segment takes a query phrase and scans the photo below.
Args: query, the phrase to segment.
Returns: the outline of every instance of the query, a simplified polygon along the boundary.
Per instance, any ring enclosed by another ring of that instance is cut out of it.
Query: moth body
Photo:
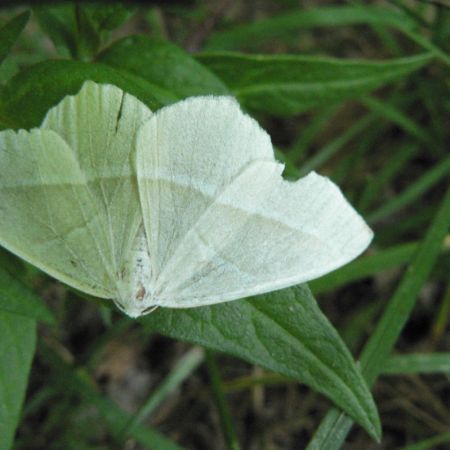
[[[149,249],[148,250],[147,239],[142,225],[139,229],[130,252],[118,277],[117,286],[117,293],[118,297],[113,300],[121,310],[131,317],[138,317],[154,305],[154,293],[152,287],[154,285]]]

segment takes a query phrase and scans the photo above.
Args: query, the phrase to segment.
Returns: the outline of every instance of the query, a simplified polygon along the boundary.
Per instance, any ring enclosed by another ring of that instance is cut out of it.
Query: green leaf
[[[99,33],[96,29],[93,21],[90,16],[86,13],[85,7],[78,4],[67,4],[54,5],[50,6],[46,5],[37,7],[33,10],[43,30],[52,40],[57,50],[62,56],[80,59],[88,59],[98,51],[101,42]]]
[[[380,251],[377,253],[361,257],[338,269],[308,283],[314,294],[332,291],[353,282],[370,276],[382,271],[398,267],[409,262],[417,250],[418,244],[414,242],[396,245]]]
[[[34,8],[34,12],[43,30],[47,33],[62,56],[75,58],[83,60],[88,60],[96,54],[100,47],[103,38],[126,20],[134,9],[117,4],[113,5],[101,5],[88,4],[84,5],[67,3],[65,4],[48,6],[47,5]]]
[[[100,4],[88,4],[84,6],[85,9],[94,23],[96,28],[100,32],[107,32],[112,31],[117,28],[130,18],[136,9],[136,7],[128,5],[126,6],[119,3],[107,4],[109,3],[104,3]]]
[[[205,67],[180,48],[168,42],[143,36],[131,36],[118,41],[99,55],[96,60],[111,66],[122,69],[170,91],[180,99],[190,96],[206,94],[227,94],[228,90],[221,80]]]
[[[176,97],[163,89],[129,73],[105,65],[65,60],[50,60],[35,65],[20,73],[11,80],[0,94],[0,121],[4,128],[31,128],[39,125],[48,110],[59,102],[64,96],[74,94],[78,91],[85,80],[91,80],[101,83],[109,83],[117,86],[138,98],[154,110],[165,104],[176,101]]]
[[[398,29],[410,29],[415,26],[415,22],[403,14],[390,8],[351,6],[333,6],[327,7],[305,9],[301,8],[279,15],[247,24],[235,26],[227,30],[214,33],[210,38],[205,46],[206,50],[224,50],[235,49],[253,44],[259,44],[267,40],[282,37],[300,29],[308,29],[316,27],[332,27],[367,24],[391,26]]]
[[[376,118],[374,114],[369,113],[365,115],[346,129],[339,135],[319,149],[309,158],[301,163],[301,167],[298,172],[298,178],[307,175],[310,171],[319,169],[322,166],[334,156],[343,148],[347,147],[350,142],[357,136],[367,134],[367,130],[374,126]]]
[[[65,57],[76,57],[77,53],[76,31],[76,27],[74,9],[73,5],[66,3],[67,4],[37,6],[33,8],[33,12],[39,23],[43,31],[49,36],[59,53]]]
[[[417,31],[416,21],[403,13],[390,8],[364,5],[350,6],[343,5],[327,7],[306,9],[300,8],[290,12],[266,19],[234,27],[225,31],[214,33],[206,44],[205,50],[226,50],[259,46],[269,39],[291,36],[293,31],[302,30],[318,27],[332,27],[367,24],[379,28],[392,28],[399,31],[424,49],[430,51],[433,55],[446,64],[450,66],[450,58],[447,53]]]
[[[77,52],[75,56],[79,59],[84,60],[88,60],[94,56],[100,48],[101,42],[101,37],[99,32],[96,28],[94,22],[88,14],[83,6],[76,4],[74,8],[76,28],[76,32]]]
[[[15,278],[2,268],[0,268],[0,312],[4,311],[40,320],[49,324],[55,324],[56,322],[54,317],[50,310],[46,307],[45,303],[24,284]]]
[[[275,55],[271,56],[259,55],[247,55],[236,53],[219,52],[198,54],[197,59],[218,75],[246,107],[273,115],[286,116],[300,113],[312,108],[338,102],[363,95],[419,69],[429,62],[433,57],[428,54],[422,54],[410,57],[375,62],[364,60],[345,60],[289,55]]]
[[[426,145],[429,144],[433,144],[433,136],[423,127],[410,118],[393,105],[381,100],[371,97],[366,97],[361,100],[363,104],[381,117],[397,125],[419,141]]]
[[[160,309],[141,320],[142,324],[150,330],[178,339],[196,343],[211,349],[231,354],[280,374],[295,378],[327,396],[363,426],[373,437],[380,438],[380,423],[373,400],[351,355],[335,330],[320,310],[306,285],[260,296],[250,300],[242,300],[206,307],[184,309],[186,310]]]
[[[118,440],[122,443],[142,423],[147,419],[149,415],[153,412],[175,391],[180,388],[180,386],[198,367],[204,361],[204,350],[198,347],[194,347],[179,359],[171,371],[159,385],[155,387],[139,409],[122,430],[120,430]]]
[[[325,107],[318,111],[312,117],[309,123],[302,126],[302,128],[296,139],[293,143],[286,156],[288,157],[290,161],[297,163],[303,160],[310,149],[314,141],[317,137],[325,128],[328,123],[333,121],[333,118],[339,108],[335,106]]]
[[[440,434],[439,434],[432,437],[410,445],[403,447],[397,450],[427,450],[441,448],[448,448],[446,447],[436,447],[440,444],[446,444],[450,443],[450,432],[445,432]]]
[[[27,11],[15,17],[0,29],[0,64],[1,64],[10,51],[13,46],[17,40],[20,34],[26,25],[31,14]]]
[[[445,373],[450,374],[450,352],[447,353],[413,354],[391,356],[387,359],[386,363],[383,367],[383,375],[389,375],[416,374],[421,373]]]
[[[419,145],[416,143],[405,142],[405,144],[401,145],[394,154],[390,158],[389,164],[384,165],[376,175],[369,179],[361,195],[357,206],[357,210],[365,212],[375,201],[380,200],[382,189],[390,183],[403,170],[407,163],[411,161],[417,154],[419,150]]]
[[[450,157],[448,157],[435,164],[433,168],[424,173],[419,179],[413,182],[402,192],[382,205],[374,211],[366,215],[366,219],[371,225],[379,222],[401,209],[411,204],[443,179],[445,180],[450,172]]]
[[[216,406],[219,415],[222,431],[229,450],[239,450],[241,449],[233,421],[233,419],[226,400],[223,384],[221,379],[220,372],[214,353],[209,350],[206,354],[207,367],[211,385],[211,389]]]
[[[36,332],[36,322],[32,319],[0,311],[0,431],[0,450],[8,450],[12,448],[15,431],[19,421],[22,405],[25,395],[28,377],[35,348]]]
[[[59,354],[42,342],[40,348],[42,355],[51,368],[52,384],[64,397],[68,394],[75,394],[78,398],[82,399],[90,405],[95,407],[107,425],[111,435],[116,442],[119,432],[125,428],[132,418],[129,413],[120,408],[117,404],[108,397],[100,393],[88,372],[82,367],[76,367],[63,359]],[[132,438],[144,448],[151,450],[185,450],[174,442],[173,442],[151,427],[137,424],[130,432]],[[113,448],[123,448],[123,445],[118,446]]]

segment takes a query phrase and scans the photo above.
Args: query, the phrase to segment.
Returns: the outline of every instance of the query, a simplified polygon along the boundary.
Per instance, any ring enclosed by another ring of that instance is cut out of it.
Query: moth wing
[[[111,297],[112,282],[111,278],[110,255],[103,253],[108,247],[103,224],[103,219],[91,194],[85,174],[81,171],[73,152],[64,140],[53,131],[36,129],[29,132],[22,130],[16,132],[9,130],[0,133],[0,244],[14,253],[58,279],[76,288],[93,295],[106,298]]]
[[[360,254],[370,244],[372,233],[363,220],[345,199],[337,186],[328,179],[313,173],[294,183],[283,180],[281,176],[283,166],[274,162],[258,162],[250,165],[213,203],[189,232],[162,274],[156,287],[162,306],[189,307],[217,303],[255,295],[291,286],[314,279],[347,263]]]
[[[138,134],[137,145],[137,172],[142,209],[154,273],[152,278],[157,279],[162,270],[175,253],[181,242],[206,210],[249,163],[255,160],[273,160],[273,151],[270,138],[253,119],[242,113],[236,101],[228,97],[217,97],[209,96],[192,98],[161,109],[142,127]]]
[[[113,268],[113,277],[117,277],[132,246],[142,220],[134,165],[136,144],[136,133],[142,123],[150,117],[152,113],[146,106],[134,97],[115,86],[97,84],[91,81],[86,81],[77,95],[66,97],[55,107],[49,111],[42,124],[42,128],[53,130],[65,140],[73,151],[81,171],[85,176],[91,193],[105,224],[107,240],[107,247],[104,251],[111,254],[111,264]]]
[[[339,267],[354,258],[366,248],[372,237],[372,232],[331,181],[314,173],[294,183],[283,180],[281,174],[283,167],[275,161],[270,138],[255,121],[241,112],[237,103],[227,97],[198,97],[161,109],[138,131],[137,148],[137,173],[141,203],[154,274],[153,297],[155,304],[171,307],[192,307],[227,301],[286,287],[310,280]]]

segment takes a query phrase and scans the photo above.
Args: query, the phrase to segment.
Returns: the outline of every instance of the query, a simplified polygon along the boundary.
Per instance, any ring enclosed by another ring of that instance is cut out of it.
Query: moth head
[[[118,282],[118,297],[113,299],[114,302],[119,309],[131,318],[135,318],[149,313],[157,307],[155,304],[153,296],[149,290],[144,287],[141,283],[122,283]]]

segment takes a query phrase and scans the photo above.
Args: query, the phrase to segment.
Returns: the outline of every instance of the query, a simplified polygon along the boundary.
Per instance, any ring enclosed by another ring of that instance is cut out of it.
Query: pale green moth
[[[87,81],[77,95],[67,97],[48,112],[40,128],[29,131],[4,131],[0,133],[0,244],[64,283],[92,295],[113,300],[128,316],[137,317],[156,306],[179,308],[209,305],[280,289],[316,278],[349,262],[367,248],[373,233],[329,179],[312,173],[294,183],[282,179],[283,166],[275,161],[270,137],[255,121],[243,112],[232,98],[217,96],[194,97],[163,108],[154,114],[140,101],[116,87]]]

